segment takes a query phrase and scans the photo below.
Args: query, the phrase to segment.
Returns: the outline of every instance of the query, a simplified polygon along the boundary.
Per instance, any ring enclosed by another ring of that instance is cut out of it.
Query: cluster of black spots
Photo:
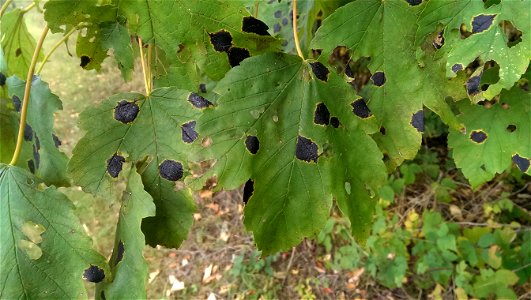
[[[195,141],[198,137],[198,133],[195,131],[196,121],[191,121],[187,123],[186,123],[181,126],[182,132],[182,140],[186,143],[191,143]]]
[[[472,23],[472,33],[480,33],[486,30],[491,26],[496,15],[486,15],[482,14],[473,18]]]
[[[267,30],[270,28],[262,21],[251,16],[248,16],[243,18],[242,27],[242,31],[245,32],[251,33],[255,33],[259,35],[266,36],[270,35]]]
[[[231,67],[235,67],[239,65],[245,59],[250,57],[250,52],[246,49],[245,48],[231,47],[227,52],[229,63]]]
[[[172,181],[176,181],[182,178],[184,173],[183,172],[183,168],[182,163],[171,160],[165,160],[160,164],[159,169],[159,173],[161,177],[167,180]]]
[[[250,179],[245,183],[243,191],[243,201],[246,205],[248,201],[253,194],[254,192],[254,181],[251,179]]]
[[[90,265],[90,267],[84,270],[83,277],[86,280],[90,282],[97,283],[101,282],[105,277],[105,275],[104,270],[94,265]]]
[[[135,120],[139,112],[139,106],[134,102],[130,102],[126,100],[121,100],[117,105],[114,110],[114,118],[119,121],[125,124],[132,122]]]
[[[435,38],[432,43],[432,44],[435,48],[436,49],[440,49],[444,44],[445,40],[443,35],[444,33],[444,31],[441,31]]]
[[[6,77],[1,71],[0,73],[0,86],[4,86],[6,82]]]
[[[479,75],[471,77],[466,83],[466,87],[468,95],[472,96],[477,94],[481,92],[480,85],[482,73],[479,74]]]
[[[453,72],[456,73],[459,71],[463,70],[463,65],[461,64],[454,64],[451,69],[452,69]]]
[[[125,162],[125,158],[124,157],[117,154],[114,154],[111,158],[107,160],[107,171],[110,176],[114,178],[117,178],[119,174],[122,170],[123,164]]]
[[[199,85],[199,91],[202,93],[207,93],[206,84],[202,83],[200,84]]]
[[[18,96],[14,95],[12,97],[12,102],[14,107],[17,112],[20,112],[21,108],[21,103],[22,105],[20,98]]]
[[[117,264],[123,259],[125,248],[123,243],[122,240],[120,240],[117,247],[117,251],[115,261],[115,265]]]
[[[54,142],[55,147],[59,147],[62,143],[60,139],[54,134],[52,132],[52,138]]]
[[[210,101],[201,96],[193,92],[189,95],[188,100],[194,107],[202,109],[213,105]]]
[[[312,62],[314,63],[310,63],[310,65],[314,74],[316,77],[317,78],[322,81],[327,82],[328,78],[328,75],[330,71],[320,62]]]
[[[386,135],[386,128],[382,126],[381,126],[379,130],[379,131],[382,135]]]
[[[319,103],[316,108],[314,115],[314,122],[315,124],[324,125],[328,125],[330,122],[330,113],[327,107],[324,103]]]
[[[415,128],[416,128],[418,132],[423,132],[424,130],[424,111],[422,110],[420,110],[415,113],[412,116],[410,124]]]
[[[518,128],[514,125],[512,124],[511,124],[509,125],[508,125],[506,129],[507,131],[512,133],[513,132]]]
[[[481,143],[485,141],[487,138],[487,134],[484,132],[480,130],[475,130],[477,131],[472,131],[470,135],[470,139],[475,142],[477,143]]]
[[[255,136],[253,136],[249,135],[251,136],[247,136],[245,141],[245,145],[248,151],[252,154],[256,154],[258,151],[260,147],[260,143],[258,138]]]
[[[215,50],[219,52],[225,52],[229,50],[229,49],[232,45],[232,37],[230,33],[224,30],[221,30],[215,33],[209,33],[210,39],[210,41],[214,47]]]
[[[81,56],[80,61],[80,65],[83,69],[84,68],[91,62],[91,58],[85,55],[83,55],[84,56]]]
[[[40,165],[40,154],[39,154],[37,146],[34,143],[33,148],[33,156],[35,163],[35,168],[38,169]]]
[[[28,124],[26,122],[24,132],[24,140],[27,141],[32,141],[33,139],[33,131],[32,127]]]
[[[522,157],[517,154],[516,154],[512,156],[512,160],[516,165],[522,172],[526,172],[529,168],[531,163],[530,159],[523,157]]]
[[[318,156],[318,146],[313,142],[309,139],[298,135],[298,139],[296,147],[296,158],[308,162],[317,162]]]
[[[376,86],[380,87],[384,85],[386,81],[385,73],[381,71],[377,71],[374,75],[371,76],[371,79]]]
[[[340,122],[338,118],[337,117],[333,117],[330,119],[330,123],[334,128],[338,128],[340,126]]]
[[[422,0],[405,0],[407,1],[409,5],[414,6],[418,5],[422,3]]]
[[[28,160],[27,162],[28,168],[32,174],[35,174],[35,164],[33,160]]]
[[[372,116],[372,114],[370,110],[366,104],[365,100],[363,98],[358,100],[357,100],[350,104],[353,108],[353,113],[357,116],[361,118],[367,118],[371,116]]]

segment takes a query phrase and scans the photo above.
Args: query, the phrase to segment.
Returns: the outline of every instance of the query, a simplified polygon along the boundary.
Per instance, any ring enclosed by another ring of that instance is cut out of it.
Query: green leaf
[[[55,112],[62,109],[62,104],[60,99],[50,91],[48,84],[36,76],[33,79],[29,100],[25,132],[24,137],[22,152],[16,166],[28,169],[49,185],[65,186],[69,184],[66,174],[66,168],[68,160],[67,156],[57,148],[56,142],[57,142],[53,129]],[[21,102],[24,95],[25,82],[14,76],[7,78],[8,94],[10,98],[17,97]],[[16,113],[17,117],[17,124],[13,129],[15,134],[18,134],[18,127],[19,113]]]
[[[126,27],[117,22],[115,23],[106,23],[101,26],[101,39],[102,47],[106,49],[114,49],[114,56],[125,80],[130,80],[134,66],[134,55],[130,37]]]
[[[216,107],[206,110],[198,122],[198,131],[204,140],[211,140],[211,145],[205,149],[207,159],[216,159],[216,165],[204,175],[202,179],[217,176],[218,184],[226,189],[236,188],[247,181],[244,191],[244,201],[250,200],[246,205],[244,223],[249,230],[253,231],[256,243],[265,255],[290,248],[298,243],[305,237],[313,237],[322,229],[328,217],[333,197],[337,200],[342,211],[351,221],[353,231],[361,238],[366,237],[372,218],[373,198],[374,194],[366,190],[376,191],[387,178],[381,155],[375,143],[361,128],[362,121],[353,114],[351,104],[359,98],[336,74],[330,72],[320,63],[302,61],[299,57],[283,54],[270,53],[245,60],[240,67],[232,69],[214,90],[221,95]]]
[[[514,162],[521,171],[531,175],[530,162],[531,154],[531,98],[528,93],[517,86],[509,91],[503,91],[500,97],[500,101],[489,108],[479,105],[474,105],[464,101],[459,102],[459,108],[461,112],[460,119],[466,126],[466,134],[451,130],[448,137],[449,147],[453,149],[453,156],[456,164],[461,170],[472,186],[475,188],[492,179],[496,174],[505,171]],[[482,157],[487,158],[480,160],[476,157]]]
[[[527,0],[503,0],[498,4],[493,5],[486,9],[482,1],[472,0],[461,1],[451,0],[432,0],[427,3],[419,18],[419,29],[417,33],[417,39],[425,36],[428,30],[434,30],[438,24],[444,25],[445,46],[450,48],[448,56],[447,69],[447,76],[456,76],[452,69],[459,64],[462,69],[478,57],[485,61],[495,60],[500,68],[498,82],[489,86],[487,90],[482,93],[483,97],[490,99],[499,94],[502,89],[510,89],[520,78],[525,72],[531,58],[531,27],[529,21],[531,17],[531,2]],[[521,41],[515,45],[509,43],[507,34],[504,30],[506,26],[503,22],[509,22],[522,33]],[[460,28],[463,23],[471,35],[463,40],[460,36]]]
[[[459,98],[464,95],[461,80],[448,81],[444,74],[445,60],[440,58],[441,53],[435,52],[431,42],[420,50],[414,44],[418,6],[410,6],[407,1],[399,0],[380,1],[375,0],[352,2],[338,9],[325,20],[317,32],[311,46],[315,49],[322,49],[329,54],[337,46],[346,46],[354,60],[364,57],[371,58],[368,67],[373,75],[372,84],[367,87],[367,105],[385,131],[375,135],[380,148],[389,156],[390,166],[395,167],[406,159],[413,159],[418,151],[424,126],[423,114],[423,105],[437,113],[446,124],[455,129],[462,128],[445,101],[448,96]]]
[[[33,37],[29,32],[24,19],[24,12],[20,9],[14,9],[4,14],[0,20],[0,36],[1,44],[8,68],[8,73],[11,75],[16,75],[22,78],[26,78],[32,58],[36,43]],[[38,58],[38,61],[42,60],[43,56],[41,51]]]
[[[517,299],[516,294],[512,291],[510,287],[518,282],[518,276],[514,272],[504,269],[499,270],[495,272],[489,269],[480,269],[480,276],[477,276],[473,284],[474,296],[484,298],[494,295],[502,299]]]
[[[146,294],[148,271],[148,265],[143,256],[143,251],[145,244],[145,237],[141,230],[141,224],[143,219],[155,215],[155,208],[152,197],[144,190],[141,178],[134,167],[129,171],[127,187],[123,194],[122,199],[115,239],[115,244],[112,255],[109,262],[113,278],[100,284],[96,294],[103,299],[144,299],[148,296]]]
[[[154,246],[158,244],[176,248],[186,237],[192,222],[192,213],[196,208],[189,190],[176,181],[187,174],[188,160],[191,145],[183,142],[183,126],[195,120],[200,110],[192,105],[188,100],[191,93],[173,88],[155,89],[149,97],[136,93],[124,93],[111,96],[96,107],[90,107],[80,115],[81,128],[87,132],[75,147],[68,171],[75,183],[83,187],[85,191],[112,199],[116,199],[116,184],[121,181],[122,165],[127,161],[144,163],[148,165],[141,176],[146,190],[152,196],[157,207],[157,216],[145,219],[142,228],[146,236],[147,243]],[[161,175],[161,165],[163,170]]]
[[[0,210],[1,218],[0,235],[2,239],[0,246],[0,288],[3,298],[10,299],[21,299],[52,298],[57,299],[88,298],[83,283],[84,270],[92,266],[98,267],[106,274],[106,263],[103,257],[93,250],[91,240],[85,234],[83,229],[73,212],[73,205],[67,198],[54,187],[44,188],[33,175],[26,171],[17,167],[0,164]]]

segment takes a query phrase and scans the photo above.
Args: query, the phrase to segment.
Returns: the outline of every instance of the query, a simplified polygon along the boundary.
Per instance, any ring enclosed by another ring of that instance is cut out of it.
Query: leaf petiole
[[[304,61],[305,59],[301,49],[299,39],[298,33],[297,18],[297,1],[293,0],[292,5],[292,15],[293,23],[292,23],[294,39],[297,52],[299,57],[301,57]]]

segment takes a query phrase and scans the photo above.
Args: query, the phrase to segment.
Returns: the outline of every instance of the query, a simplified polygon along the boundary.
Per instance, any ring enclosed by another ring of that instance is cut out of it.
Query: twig
[[[294,39],[297,52],[299,57],[301,57],[304,61],[304,58],[300,45],[298,33],[297,18],[297,0],[293,0],[292,5],[292,22]]]
[[[284,278],[282,286],[284,287],[286,284],[289,276],[289,272],[291,268],[293,261],[296,249],[296,247],[293,247],[292,250],[289,262],[285,272],[286,272],[286,276]]]
[[[138,39],[141,63],[143,71],[144,79],[144,83],[145,87],[146,95],[149,95],[150,93],[150,88],[147,77],[148,76],[147,71],[146,64],[144,60],[143,45],[142,41],[139,36]]]
[[[14,166],[17,162],[21,152],[24,134],[26,122],[28,105],[34,71],[37,60],[44,41],[49,29],[46,24],[36,46],[29,69],[27,74],[24,93],[20,119],[19,128],[17,139],[16,147],[11,160],[10,165]]]

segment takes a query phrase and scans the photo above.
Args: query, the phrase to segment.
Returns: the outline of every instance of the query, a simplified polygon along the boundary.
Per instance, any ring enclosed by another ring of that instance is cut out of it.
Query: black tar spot
[[[213,105],[210,101],[201,96],[193,92],[189,95],[188,100],[194,107],[202,109],[202,108],[206,108]]]
[[[222,30],[215,33],[211,33],[209,34],[210,38],[210,40],[216,51],[221,52],[227,52],[232,45],[232,37],[230,33],[224,30]]]
[[[18,57],[22,54],[22,52],[21,48],[17,48],[15,52],[15,56]]]
[[[312,161],[317,162],[318,156],[318,146],[313,142],[311,140],[301,136],[298,136],[298,139],[296,147],[296,157],[301,160],[307,161],[308,162]]]
[[[485,15],[481,14],[473,18],[472,25],[472,33],[478,33],[482,32],[486,30],[491,26],[496,15]]]
[[[512,156],[512,160],[522,172],[526,172],[529,168],[531,163],[529,158],[522,157],[517,154],[516,154]]]
[[[338,128],[340,126],[340,122],[338,118],[337,117],[333,117],[330,119],[330,123],[334,128]]]
[[[39,149],[40,151],[40,141],[36,133],[35,135],[35,145],[38,151]]]
[[[16,111],[19,112],[20,112],[21,108],[21,101],[19,97],[15,95],[13,95],[12,99],[13,105]]]
[[[54,142],[55,146],[55,147],[59,147],[62,143],[58,137],[54,134],[52,132],[52,138]]]
[[[276,12],[275,10],[274,17],[276,18],[280,18],[282,15],[282,11],[278,10]]]
[[[276,33],[277,33],[281,31],[281,25],[279,24],[275,24],[273,28],[275,34]]]
[[[245,142],[246,147],[249,152],[253,154],[256,154],[258,151],[260,146],[259,139],[255,136],[247,136]]]
[[[476,130],[478,131],[472,131],[472,133],[470,135],[470,139],[477,143],[481,143],[485,141],[487,138],[487,134],[484,132],[480,130]]]
[[[35,165],[33,160],[28,160],[27,163],[29,169],[32,174],[35,174]]]
[[[463,70],[463,65],[461,64],[455,64],[452,66],[452,70],[455,74],[456,73],[459,71]]]
[[[161,177],[167,180],[172,181],[176,181],[182,178],[183,176],[183,168],[182,163],[171,160],[164,160],[161,165],[160,163],[159,169],[159,173]]]
[[[410,124],[418,130],[418,132],[423,132],[424,130],[424,112],[423,110],[419,110],[419,111],[413,114],[412,117]]]
[[[386,78],[384,72],[379,71],[372,75],[371,79],[375,85],[379,87],[386,83]]]
[[[90,57],[83,55],[85,56],[81,56],[81,60],[80,65],[83,69],[84,68],[90,63],[91,59]]]
[[[330,114],[328,109],[324,103],[319,103],[315,111],[314,116],[314,123],[321,125],[328,125],[330,121]]]
[[[232,47],[227,52],[229,60],[229,64],[233,67],[237,66],[245,59],[250,57],[250,54],[248,50],[244,48]]]
[[[350,105],[353,107],[353,113],[357,116],[361,118],[367,118],[371,116],[372,114],[370,110],[366,104],[364,99],[360,99],[355,101]]]
[[[314,74],[315,74],[316,78],[325,82],[327,82],[328,78],[329,71],[322,63],[318,62],[313,62],[315,63],[310,63],[310,65]]]
[[[282,20],[282,24],[285,25],[287,25],[289,21],[287,18],[283,18]]]
[[[480,84],[482,73],[477,76],[471,77],[466,83],[467,94],[472,95],[478,94],[481,90],[480,89]]]
[[[382,135],[386,135],[386,131],[385,127],[381,126],[379,130]]]
[[[117,105],[114,110],[114,118],[119,121],[125,124],[131,122],[135,120],[137,116],[139,111],[139,107],[136,103],[132,102],[129,102],[125,100],[121,100]]]
[[[254,181],[251,179],[250,179],[245,183],[243,193],[243,201],[246,205],[248,201],[253,194],[254,190]]]
[[[187,123],[186,123],[181,126],[182,132],[182,140],[186,143],[191,143],[197,139],[198,135],[199,134],[195,131],[196,121],[191,121]]]
[[[36,146],[37,145],[33,145],[33,155],[35,163],[36,170],[37,169],[38,169],[40,165],[40,155]]]
[[[518,128],[514,125],[510,124],[511,125],[508,125],[506,129],[507,131],[512,133],[513,132]]]
[[[118,176],[122,169],[123,164],[125,161],[124,157],[121,156],[117,154],[114,154],[111,158],[107,160],[107,171],[111,177],[115,178],[118,177]]]
[[[270,35],[267,30],[270,28],[262,21],[251,16],[249,16],[243,18],[242,31],[250,33],[255,33],[259,35],[266,35],[264,36]]]
[[[24,140],[27,141],[32,141],[33,139],[33,131],[32,127],[28,124],[26,122],[24,132]]]
[[[97,283],[101,282],[105,277],[105,275],[104,270],[94,265],[90,265],[90,267],[85,270],[84,269],[83,278],[86,280],[90,282]]]
[[[414,6],[418,5],[422,3],[422,0],[405,0],[410,4],[408,5]]]
[[[123,242],[120,240],[117,247],[117,251],[115,265],[119,263],[123,258],[125,249],[124,246]]]
[[[0,73],[0,86],[4,86],[6,82],[6,77],[1,71]]]
[[[206,85],[203,83],[202,82],[199,86],[199,91],[202,93],[207,93]]]

